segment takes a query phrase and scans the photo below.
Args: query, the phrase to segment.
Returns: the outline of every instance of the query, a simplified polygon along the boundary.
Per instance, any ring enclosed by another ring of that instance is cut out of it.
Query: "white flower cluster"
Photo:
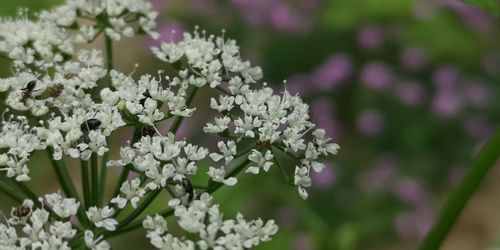
[[[217,250],[232,249],[236,250],[241,249],[250,249],[256,246],[261,242],[269,241],[273,235],[277,232],[278,228],[273,220],[265,222],[260,219],[249,221],[244,220],[243,215],[238,213],[236,219],[224,220],[218,205],[212,205],[213,198],[207,193],[203,193],[198,200],[193,201],[188,207],[179,204],[178,200],[171,200],[170,204],[175,208],[174,214],[177,218],[180,227],[188,233],[197,234],[200,238],[196,242],[189,240],[177,238],[168,232],[167,223],[164,218],[158,215],[153,217],[149,216],[143,221],[143,226],[148,231],[147,236],[155,247],[159,249],[180,249],[184,250],[195,249],[212,249]]]
[[[91,41],[96,34],[98,29],[103,29],[107,36],[117,41],[124,37],[132,37],[137,33],[146,33],[154,37],[158,37],[158,33],[154,31],[156,24],[155,20],[158,14],[152,7],[149,1],[143,0],[68,0],[65,4],[48,11],[42,12],[40,16],[42,20],[57,24],[58,26],[69,27],[75,26],[80,29],[81,33],[78,40],[83,41]],[[96,23],[91,25],[88,24],[76,25],[78,18],[96,20]]]
[[[34,208],[34,201],[30,200],[24,200],[23,204],[12,209],[11,216],[6,224],[0,224],[0,249],[71,249],[68,242],[76,235],[77,231],[69,221],[51,219],[50,212],[43,207],[39,208]],[[74,201],[74,199],[66,199],[62,198],[56,193],[46,195],[46,202],[51,206],[54,213],[61,217],[66,218],[75,215],[80,203]],[[44,202],[41,198],[39,202]]]
[[[27,118],[23,116],[18,116],[14,119],[11,115],[10,120],[1,122],[0,138],[0,152],[5,152],[0,154],[0,172],[5,171],[8,178],[15,178],[16,181],[28,181],[32,178],[29,177],[29,169],[27,165],[29,161],[29,157],[33,151],[46,149],[46,143],[41,140],[36,134],[36,130],[28,125]]]
[[[51,108],[69,112],[75,108],[88,108],[94,104],[92,97],[88,92],[97,86],[97,82],[105,76],[107,72],[103,67],[103,58],[98,50],[82,50],[77,53],[77,61],[68,61],[54,67],[55,72],[51,75],[46,75],[39,78],[40,74],[25,70],[21,71],[16,76],[0,79],[0,92],[9,92],[5,103],[14,110],[23,111],[29,111],[36,116],[41,116],[47,114]]]
[[[203,31],[201,35],[196,29],[193,34],[187,33],[184,34],[184,39],[178,43],[164,43],[158,48],[152,48],[153,53],[161,60],[182,69],[179,74],[180,78],[174,78],[174,84],[180,83],[189,84],[197,87],[201,87],[207,84],[212,88],[217,87],[230,76],[238,76],[246,84],[254,83],[262,78],[262,71],[260,67],[252,67],[249,61],[243,61],[240,57],[239,48],[234,40],[226,40],[222,37],[208,36]],[[243,86],[240,79],[240,83],[233,83],[232,88],[236,91],[242,88],[248,88],[248,86]]]
[[[72,55],[74,51],[74,39],[64,31],[66,30],[58,26],[54,23],[41,20],[35,22],[28,20],[24,17],[19,19],[0,19],[0,52],[9,58],[13,60],[14,64],[19,67],[23,67],[31,65],[41,68],[47,68],[52,67],[56,64],[61,62],[66,58]]]
[[[196,163],[206,157],[208,153],[207,149],[195,145],[189,144],[184,140],[176,141],[174,134],[170,133],[165,136],[145,136],[131,146],[122,147],[120,151],[121,159],[117,161],[109,161],[108,166],[132,167],[137,172],[144,175],[145,181],[134,179],[128,182],[123,183],[121,190],[123,197],[119,195],[112,200],[112,203],[116,203],[122,209],[129,200],[134,208],[139,199],[143,196],[146,191],[158,190],[166,187],[167,183],[174,184],[178,184],[176,190],[183,195],[189,196],[181,184],[182,180],[197,173],[198,169]]]
[[[144,124],[153,125],[157,122],[161,121],[174,115],[186,117],[191,116],[194,110],[187,107],[185,96],[187,86],[182,86],[175,92],[171,89],[171,84],[165,89],[163,89],[161,79],[156,79],[150,75],[142,76],[138,81],[134,81],[131,77],[116,71],[111,71],[111,84],[114,91],[109,88],[104,88],[101,92],[101,96],[102,100],[110,105],[114,105],[123,112],[123,116],[126,118],[128,123],[137,123],[138,121]],[[165,114],[161,109],[162,104],[166,105],[169,113]]]

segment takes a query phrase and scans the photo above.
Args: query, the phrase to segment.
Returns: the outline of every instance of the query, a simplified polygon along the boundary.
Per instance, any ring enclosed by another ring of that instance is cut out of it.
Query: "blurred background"
[[[278,90],[283,89],[300,94],[310,105],[313,118],[341,147],[339,154],[328,161],[328,167],[320,174],[313,175],[313,185],[309,200],[302,202],[295,189],[288,187],[278,170],[264,176],[243,176],[235,188],[225,188],[216,194],[216,200],[222,203],[226,216],[234,216],[239,210],[249,217],[275,218],[281,229],[273,241],[262,245],[257,249],[288,249],[299,250],[322,249],[414,249],[431,227],[444,200],[466,171],[472,159],[500,122],[500,7],[496,0],[472,0],[465,3],[458,0],[181,0],[153,0],[154,7],[161,13],[158,22],[162,40],[175,41],[181,39],[183,31],[192,31],[196,25],[210,34],[222,34],[238,41],[244,57],[263,68],[266,81]],[[489,176],[468,205],[454,230],[442,249],[487,249],[500,247],[500,185],[497,180],[500,176],[498,166]],[[162,67],[148,51],[159,42],[143,38],[123,40],[116,47],[118,69],[129,73],[138,61],[140,66],[137,73],[154,72]],[[47,155],[39,154],[32,161],[31,169],[34,180],[28,184],[41,193],[57,191],[57,183],[48,166],[33,162],[45,162]],[[47,8],[62,1],[3,0],[0,4],[0,15],[14,16],[18,7],[27,7],[34,11]],[[182,135],[209,146],[211,140],[198,134],[200,124],[209,118],[195,118],[182,127]],[[141,232],[129,233],[125,246],[122,237],[112,241],[116,249],[149,248]],[[7,61],[0,61],[2,78],[10,73]],[[6,212],[11,204],[5,197],[0,196],[0,208]],[[198,103],[213,93],[206,93],[198,97]],[[165,201],[155,203],[157,210],[165,206]],[[102,46],[102,41],[97,40],[96,46]]]

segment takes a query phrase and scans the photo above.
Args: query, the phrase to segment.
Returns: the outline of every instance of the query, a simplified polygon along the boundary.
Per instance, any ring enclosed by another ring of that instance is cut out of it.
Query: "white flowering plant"
[[[0,249],[110,249],[107,239],[143,227],[152,245],[159,249],[249,249],[269,240],[277,233],[278,227],[273,220],[247,220],[239,212],[235,219],[226,219],[211,195],[221,187],[237,185],[239,173],[257,174],[279,167],[289,185],[295,186],[303,200],[309,195],[305,189],[311,185],[310,171],[321,172],[325,166],[319,158],[336,154],[339,147],[310,121],[307,104],[298,97],[285,91],[277,94],[262,81],[262,70],[241,59],[238,46],[234,40],[209,35],[196,29],[193,33],[185,33],[181,42],[165,42],[151,51],[173,73],[165,74],[166,70],[136,77],[133,73],[123,73],[113,67],[113,43],[142,33],[157,39],[155,18],[157,14],[146,0],[109,0],[103,1],[67,0],[63,5],[36,14],[36,20],[29,20],[25,11],[16,18],[0,18],[0,56],[12,61],[12,76],[0,80],[0,93],[7,109],[3,112],[0,133],[0,174],[5,176],[0,183],[0,190],[18,203],[0,225]],[[205,111],[191,105],[196,92],[214,89],[219,93],[207,104],[217,115],[203,127],[203,132],[216,141],[217,149],[210,153],[207,148],[175,135],[183,121]],[[35,151],[47,151],[61,187],[50,194],[38,195],[25,184],[30,181],[30,158]],[[135,130],[126,145],[121,145],[117,159],[110,159],[111,135],[126,126]],[[169,197],[166,209],[153,215],[143,213],[158,196]],[[72,180],[65,159],[80,160],[81,180]],[[173,217],[186,235],[175,235],[167,226],[166,217]],[[99,37],[104,37],[105,49],[82,49],[83,45],[92,43]],[[121,173],[117,183],[109,183],[107,176],[108,168],[118,168]],[[209,183],[194,183],[194,176],[207,175]],[[163,123],[171,123],[168,132],[161,132],[158,128]],[[108,187],[114,190],[109,200],[104,194]]]

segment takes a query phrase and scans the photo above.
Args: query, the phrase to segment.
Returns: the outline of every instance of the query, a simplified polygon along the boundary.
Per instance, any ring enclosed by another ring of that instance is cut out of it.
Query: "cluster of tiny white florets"
[[[186,250],[195,249],[200,249],[204,250],[209,249],[221,250],[226,249],[249,249],[256,246],[261,242],[269,241],[273,235],[277,232],[278,228],[272,219],[266,222],[259,219],[252,221],[246,221],[239,212],[235,219],[224,220],[218,205],[212,204],[212,197],[207,193],[203,193],[198,200],[193,201],[188,207],[181,204],[179,200],[173,199],[169,203],[175,210],[174,215],[177,217],[179,226],[188,233],[196,234],[200,237],[198,241],[193,241],[176,237],[169,233],[165,219],[160,214],[153,217],[149,216],[142,222],[147,231],[147,237],[150,238],[152,244],[159,249],[182,249]]]
[[[253,174],[267,172],[273,167],[280,167],[288,182],[298,188],[300,196],[305,199],[308,195],[306,188],[311,185],[310,171],[321,172],[325,166],[318,158],[338,153],[338,146],[311,122],[308,112],[309,106],[298,97],[286,92],[276,93],[264,83],[259,83],[263,76],[261,69],[242,59],[235,41],[196,30],[192,33],[185,33],[183,41],[162,43],[159,48],[152,48],[154,55],[177,72],[168,75],[162,70],[156,75],[144,75],[137,78],[106,66],[102,51],[96,50],[78,49],[80,43],[90,43],[103,33],[108,39],[117,40],[144,32],[156,38],[155,21],[157,14],[146,0],[106,0],[102,1],[66,0],[65,4],[37,15],[37,21],[29,21],[24,12],[16,19],[0,19],[0,55],[11,59],[13,76],[0,79],[0,95],[4,98],[7,109],[3,114],[0,131],[0,173],[19,182],[29,181],[29,157],[36,151],[47,150],[56,164],[68,157],[96,163],[98,156],[107,159],[110,149],[110,136],[119,129],[128,126],[136,129],[133,139],[120,149],[120,158],[104,162],[100,167],[116,167],[122,169],[123,173],[135,172],[136,177],[120,179],[119,185],[107,205],[57,193],[47,194],[43,198],[25,201],[11,213],[5,224],[0,224],[0,249],[69,249],[79,242],[91,249],[110,249],[110,244],[104,240],[106,232],[118,230],[132,221],[127,217],[124,222],[117,219],[117,214],[129,206],[143,212],[145,200],[152,200],[165,189],[171,197],[169,203],[181,229],[197,236],[197,240],[172,236],[162,215],[145,218],[143,225],[153,246],[162,249],[248,249],[268,240],[279,230],[272,220],[265,222],[261,220],[245,221],[240,213],[232,220],[224,220],[217,204],[213,204],[211,193],[223,185],[232,186],[238,182],[237,175],[240,171]],[[220,96],[211,99],[209,105],[218,115],[203,126],[203,131],[218,139],[216,151],[211,152],[206,148],[176,137],[175,133],[182,119],[192,117],[198,111],[191,105],[196,89],[213,88],[220,92]],[[205,186],[192,183],[193,177],[206,172],[211,181]],[[162,133],[160,124],[166,120],[173,121],[169,133]],[[206,169],[199,167],[202,160],[210,165]],[[18,235],[20,229],[26,236]],[[79,222],[70,222],[77,218]]]
[[[71,249],[68,242],[76,235],[77,231],[68,219],[70,216],[75,215],[79,205],[74,199],[64,199],[56,193],[45,196],[45,202],[52,207],[53,214],[47,209],[43,207],[35,208],[34,201],[27,199],[18,207],[12,209],[11,214],[11,218],[7,219],[7,224],[0,224],[0,249]],[[40,199],[37,203],[43,203],[44,199]],[[53,219],[54,216],[58,216],[58,219]]]

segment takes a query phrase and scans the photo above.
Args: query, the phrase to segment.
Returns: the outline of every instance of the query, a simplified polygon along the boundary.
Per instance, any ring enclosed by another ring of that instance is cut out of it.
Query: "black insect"
[[[152,98],[151,97],[149,90],[146,90],[143,94],[144,98],[140,99],[139,102],[143,107],[145,103],[145,102],[148,98]]]
[[[193,200],[194,196],[194,190],[192,184],[190,180],[186,178],[183,178],[181,183],[183,187],[188,194],[188,201],[191,202]]]
[[[29,207],[22,205],[20,205],[13,210],[12,215],[16,216],[14,217],[20,217],[18,218],[24,217],[30,214],[31,210]]]
[[[97,119],[93,118],[87,120],[80,125],[81,131],[85,133],[86,132],[88,132],[92,130],[96,130],[101,124],[101,121]]]
[[[142,135],[145,136],[149,136],[151,137],[155,135],[156,134],[156,130],[151,126],[146,126],[144,127],[143,127],[142,131]]]
[[[25,88],[21,89],[23,91],[22,96],[20,100],[23,104],[26,104],[27,99],[31,97],[34,90],[36,86],[36,80],[31,80],[33,81],[28,82]]]

